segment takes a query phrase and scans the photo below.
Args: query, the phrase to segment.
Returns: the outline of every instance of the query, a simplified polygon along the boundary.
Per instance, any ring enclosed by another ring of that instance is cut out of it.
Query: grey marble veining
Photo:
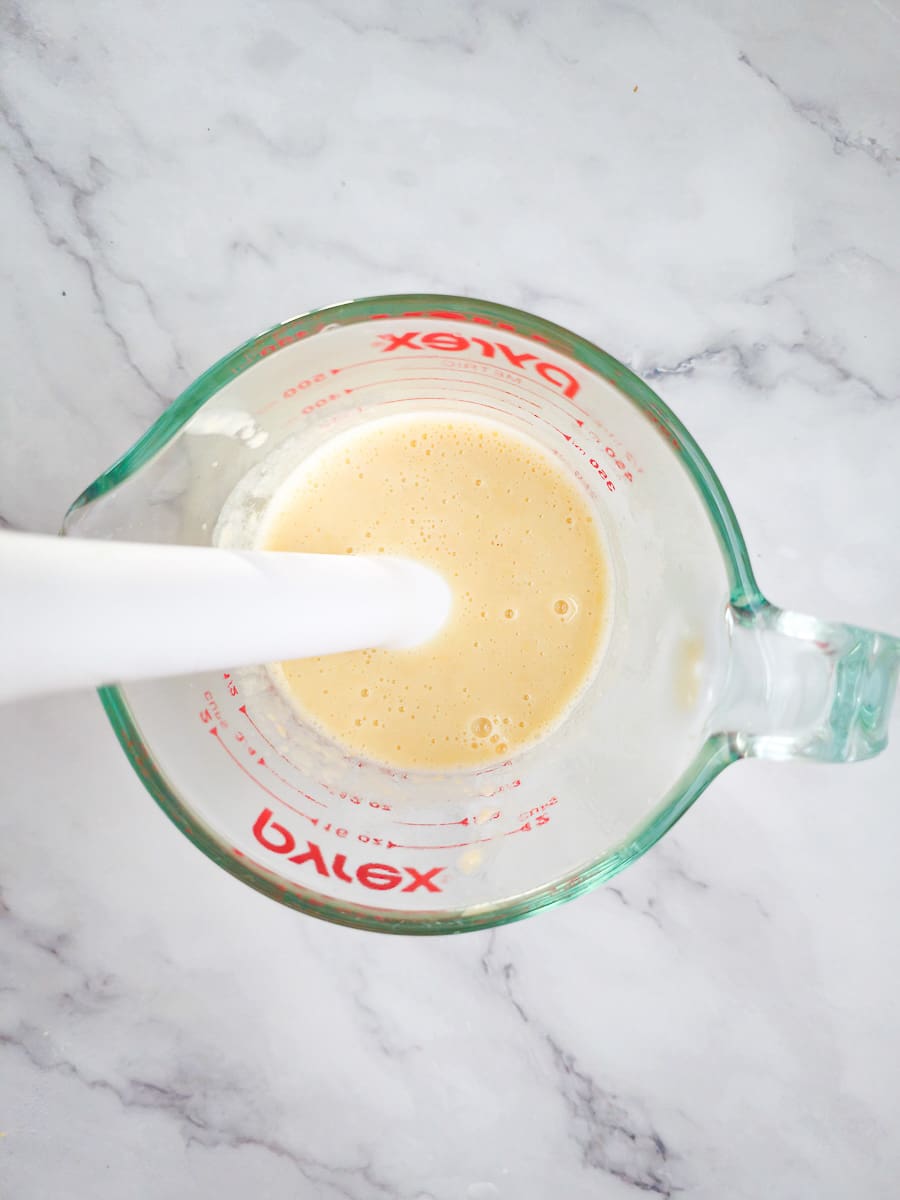
[[[697,0],[681,6],[504,0],[436,5],[328,0],[321,3],[73,5],[34,1],[0,7],[0,187],[3,198],[0,525],[53,531],[73,497],[128,446],[193,377],[243,338],[301,310],[355,296],[409,290],[475,294],[533,309],[592,338],[646,377],[696,434],[733,498],[765,593],[795,609],[900,633],[900,399],[900,239],[900,17],[894,0],[861,4]],[[851,768],[746,762],[726,772],[658,849],[605,888],[549,914],[495,932],[422,942],[361,935],[302,919],[240,886],[199,855],[154,808],[116,746],[95,698],[85,693],[0,710],[0,1197],[345,1197],[351,1200],[626,1200],[643,1194],[701,1199],[893,1197],[900,1168],[897,870],[900,720],[886,755]]]

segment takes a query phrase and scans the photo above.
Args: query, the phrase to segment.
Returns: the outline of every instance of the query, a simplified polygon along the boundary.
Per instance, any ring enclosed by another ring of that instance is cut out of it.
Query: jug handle
[[[888,722],[900,671],[900,638],[847,624],[833,623],[781,609],[764,601],[751,608],[729,607],[727,614],[730,647],[720,699],[714,710],[711,731],[728,733],[733,746],[741,756],[780,759],[800,757],[827,762],[850,762],[870,758],[885,748],[888,738]]]

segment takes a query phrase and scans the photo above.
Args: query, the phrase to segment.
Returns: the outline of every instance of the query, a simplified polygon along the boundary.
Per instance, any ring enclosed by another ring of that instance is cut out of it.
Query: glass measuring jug
[[[430,933],[475,929],[510,921],[568,899],[613,876],[665,833],[726,765],[747,756],[852,761],[881,751],[900,664],[900,639],[782,611],[761,596],[729,501],[699,447],[661,400],[624,366],[576,335],[524,312],[472,299],[418,295],[366,299],[301,316],[244,344],[198,379],[123,457],[75,502],[65,520],[67,534],[137,541],[252,546],[273,495],[302,459],[335,435],[386,415],[441,412],[489,416],[541,442],[579,482],[602,530],[614,575],[613,610],[605,656],[591,685],[562,725],[535,746],[490,767],[449,772],[399,771],[355,757],[319,733],[287,704],[264,666],[102,688],[101,699],[124,750],[155,800],[196,846],[239,879],[293,908],[348,925],[393,932]]]

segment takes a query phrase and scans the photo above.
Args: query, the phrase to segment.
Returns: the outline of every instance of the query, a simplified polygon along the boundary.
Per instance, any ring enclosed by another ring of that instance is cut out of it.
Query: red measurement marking
[[[495,811],[486,817],[468,816],[459,820],[447,822],[410,822],[400,821],[395,823],[406,826],[423,827],[439,827],[466,826],[482,824],[499,819],[502,815],[499,811]]]
[[[277,772],[274,769],[262,756],[257,761],[259,766],[263,766],[281,782],[311,802],[323,808],[328,808],[327,804],[319,800],[294,784]]]
[[[501,763],[497,763],[481,768],[473,773],[477,776],[494,773],[513,764],[511,760],[506,760]]]
[[[318,410],[322,410],[334,401],[339,399],[342,393],[337,392],[322,396],[316,400],[306,404],[299,410],[299,414],[309,415]],[[293,398],[295,389],[288,389],[281,397],[277,397],[270,401],[259,410],[259,415],[263,415],[279,404]],[[298,414],[295,410],[294,420]],[[345,394],[350,389],[345,389]]]
[[[388,839],[385,847],[389,849],[398,848],[409,850],[426,850],[431,851],[470,847],[488,842],[496,839],[489,837],[473,841],[434,845],[421,845],[397,843]]]
[[[276,801],[315,825],[318,825],[318,817],[313,817],[292,805],[268,788],[234,755],[220,735],[217,727],[213,726],[209,731],[239,769],[259,787]]]
[[[466,826],[471,822],[469,817],[460,820],[448,822],[414,822],[398,821],[397,824],[413,827],[438,827],[461,826]]]
[[[413,850],[442,850],[471,847],[520,833],[531,831],[548,823],[550,818],[545,816],[538,816],[534,822],[529,821],[517,828],[502,834],[466,842],[436,845],[419,845],[403,844],[388,840],[386,844],[387,849],[398,848]]]
[[[477,395],[484,390],[499,392],[536,408],[540,408],[540,402],[528,396],[500,387],[478,375],[471,382],[477,381],[478,387],[471,386],[460,387],[461,377],[453,376],[446,378],[442,376],[402,376],[379,380],[344,389],[345,393],[357,392],[369,388],[412,382],[432,382],[444,384],[455,394],[462,390],[470,391]],[[444,397],[409,397],[409,399],[444,399]],[[471,383],[466,379],[466,384]]]
[[[238,709],[260,736],[280,758],[301,774],[303,774],[302,770],[295,764],[271,741],[248,713],[246,705],[241,705]]]
[[[521,787],[521,779],[518,778],[508,783],[499,786],[483,796],[486,801],[501,793],[509,790]],[[497,819],[502,814],[498,811],[489,819]]]
[[[488,369],[502,370],[507,374],[515,377],[520,385],[540,389],[540,403],[551,406],[571,419],[582,429],[585,425],[585,420],[571,414],[573,409],[594,422],[598,420],[572,398],[567,398],[563,403],[557,389],[526,374],[519,373],[505,366],[496,366]],[[366,388],[415,381],[434,380],[458,387],[458,381],[453,378],[433,377],[401,376],[370,382],[345,391],[354,391]],[[475,376],[480,387],[509,395],[531,405],[539,403],[520,392],[511,392],[488,381],[489,377],[479,374]],[[463,363],[480,368],[486,367],[485,361],[460,358],[448,359],[443,356],[419,354],[416,360],[437,359],[451,369]],[[384,362],[384,359],[373,359],[350,365],[345,370]],[[446,397],[415,397],[419,399],[443,399]],[[599,445],[600,439],[595,438]]]
[[[567,434],[554,425],[543,417],[543,423],[566,440],[568,442],[572,442],[572,435]],[[583,424],[581,421],[579,424]]]
[[[545,810],[558,804],[558,797],[552,795],[547,801],[540,805],[532,808],[519,814],[519,820],[527,822],[532,818],[542,816]]]
[[[461,405],[469,404],[481,409],[489,409],[500,413],[506,416],[509,416],[509,410],[498,406],[489,404],[478,398],[470,399],[458,399],[457,403]],[[413,400],[428,400],[443,401],[447,397],[437,396],[422,396],[420,395],[391,400],[382,401],[380,406],[386,406],[390,404],[407,403]]]
[[[478,399],[470,402],[476,405],[479,409],[486,408],[500,413],[505,416],[509,415],[508,409],[503,408],[495,405],[485,403],[483,400]]]
[[[513,375],[551,395],[558,395],[558,389],[553,385],[520,371],[518,372],[504,362],[499,361],[493,364],[494,369],[501,370]],[[481,367],[488,364],[486,360],[478,359],[456,358],[449,360],[446,355],[428,354],[418,353],[415,361],[420,363],[424,360],[435,360],[449,366],[449,361],[457,363],[462,362]],[[342,370],[347,371],[375,364],[388,365],[390,361],[381,356],[370,360],[363,360],[346,366]],[[574,407],[589,416],[591,415],[572,402]],[[413,369],[415,365],[412,360],[407,360]]]

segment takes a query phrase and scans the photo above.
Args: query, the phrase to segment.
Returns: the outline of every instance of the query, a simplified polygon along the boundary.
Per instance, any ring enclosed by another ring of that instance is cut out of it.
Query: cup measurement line
[[[243,715],[259,736],[279,757],[300,774],[303,774],[302,770],[274,744],[257,724],[250,715],[245,704],[239,706],[238,711]],[[322,807],[328,808],[327,804],[310,796],[304,792],[300,792],[306,797]]]
[[[272,791],[249,770],[229,748],[222,737],[217,727],[213,726],[209,731],[210,735],[214,737],[217,742],[240,770],[268,795],[277,802],[304,818],[314,825],[318,824],[319,817],[313,817],[292,805],[282,797]]]

